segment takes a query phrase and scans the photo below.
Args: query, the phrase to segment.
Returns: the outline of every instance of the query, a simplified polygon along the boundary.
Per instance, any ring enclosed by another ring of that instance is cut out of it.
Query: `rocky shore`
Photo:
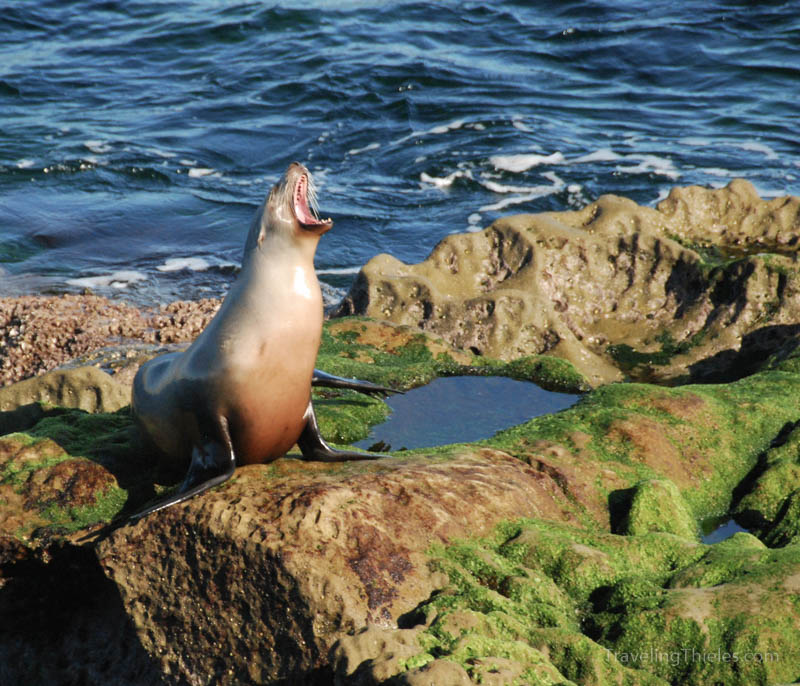
[[[333,465],[305,463],[290,455],[269,465],[241,467],[232,480],[194,499],[129,525],[122,518],[175,482],[141,447],[127,407],[131,378],[144,358],[193,339],[216,310],[218,302],[176,303],[153,313],[94,296],[29,296],[0,302],[0,683],[239,684],[782,684],[797,679],[800,576],[800,304],[797,260],[800,198],[762,201],[744,181],[720,190],[676,189],[655,210],[607,195],[581,211],[504,218],[482,232],[448,237],[418,266],[380,255],[367,264],[334,318],[326,322],[318,366],[329,372],[409,389],[444,375],[504,375],[583,395],[577,406],[537,418],[476,443],[388,453],[383,461]],[[384,402],[346,391],[314,394],[323,434],[336,443],[357,442],[388,415]],[[717,544],[703,543],[702,528],[734,518],[741,531]]]

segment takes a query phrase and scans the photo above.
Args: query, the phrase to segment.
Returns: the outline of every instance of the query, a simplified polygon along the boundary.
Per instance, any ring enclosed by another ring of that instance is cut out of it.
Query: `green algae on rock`
[[[650,479],[635,484],[631,490],[629,507],[620,532],[630,535],[637,535],[652,532],[671,533],[692,540],[698,537],[698,523],[676,485],[671,481],[664,479]]]
[[[415,640],[420,649],[417,658],[406,658],[406,664],[445,660],[455,661],[478,683],[483,683],[480,666],[509,660],[517,667],[506,671],[519,676],[504,683],[545,684],[568,683],[675,684],[722,683],[740,685],[791,682],[800,653],[795,637],[800,611],[794,599],[800,567],[800,545],[771,552],[750,534],[737,534],[733,539],[710,547],[666,533],[622,536],[530,520],[520,520],[500,525],[493,536],[456,542],[432,549],[434,564],[450,578],[450,587],[417,607],[418,626],[404,630],[406,647]],[[373,683],[403,683],[380,679]]]
[[[733,512],[753,530],[761,534],[772,545],[785,545],[800,529],[800,515],[798,511],[796,490],[800,477],[800,430],[793,421],[787,424],[782,432],[763,454],[754,469],[750,479],[738,489],[736,501],[733,505]]]
[[[326,371],[337,375],[361,378],[403,390],[424,384],[439,376],[470,375],[495,375],[533,382],[547,390],[578,393],[590,389],[589,381],[569,361],[548,355],[532,355],[506,362],[456,349],[440,337],[405,326],[359,317],[344,317],[325,322],[317,366]]]
[[[35,528],[41,536],[47,532],[67,534],[94,524],[109,522],[125,505],[130,490],[137,492],[128,482],[152,478],[150,471],[137,464],[131,422],[126,412],[90,414],[81,410],[37,405],[42,413],[37,422],[25,431],[0,437],[0,492],[5,503],[0,510],[0,533],[28,538]]]
[[[664,388],[640,384],[610,384],[585,395],[575,406],[556,414],[536,418],[527,423],[499,433],[486,444],[516,456],[557,479],[574,514],[584,521],[621,531],[630,506],[625,491],[645,479],[668,479],[676,484],[696,519],[728,511],[734,493],[785,426],[800,414],[800,376],[771,370],[729,384],[684,386],[679,388]]]
[[[90,366],[64,370],[56,370],[0,388],[0,435],[26,429],[45,416],[45,406],[54,406],[83,409],[87,412],[114,412],[130,403],[130,390],[109,375],[94,367]]]

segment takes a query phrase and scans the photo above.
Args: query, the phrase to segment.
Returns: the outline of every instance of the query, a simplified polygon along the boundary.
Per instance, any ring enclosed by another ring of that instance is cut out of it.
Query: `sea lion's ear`
[[[266,212],[261,215],[259,223],[258,232],[256,241],[258,247],[262,247],[261,246],[266,234],[265,220],[265,216]]]

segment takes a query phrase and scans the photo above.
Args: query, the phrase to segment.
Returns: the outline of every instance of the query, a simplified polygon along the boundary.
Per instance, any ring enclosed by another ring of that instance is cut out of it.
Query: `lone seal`
[[[142,365],[133,381],[132,410],[143,435],[167,461],[176,466],[188,464],[188,472],[178,491],[131,517],[136,519],[187,499],[230,478],[237,465],[271,462],[283,455],[297,442],[304,459],[330,461],[376,459],[379,455],[332,449],[320,435],[311,400],[311,385],[354,389],[362,392],[383,395],[393,390],[366,382],[332,376],[314,369],[321,337],[323,316],[321,291],[312,262],[321,235],[332,228],[333,221],[316,216],[316,195],[311,175],[303,165],[294,162],[274,187],[254,218],[245,245],[241,272],[214,318],[185,352],[164,354]]]

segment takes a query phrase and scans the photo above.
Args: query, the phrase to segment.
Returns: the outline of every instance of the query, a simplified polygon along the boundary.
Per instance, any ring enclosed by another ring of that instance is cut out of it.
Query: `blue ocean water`
[[[641,203],[654,203],[674,185],[723,185],[737,175],[750,180],[765,197],[800,192],[800,12],[795,2],[619,0],[569,2],[267,2],[47,1],[2,3],[0,18],[0,294],[91,290],[145,304],[222,294],[235,275],[247,227],[256,206],[292,159],[305,162],[318,178],[322,212],[336,221],[318,251],[317,266],[331,301],[350,285],[358,268],[377,252],[388,252],[405,261],[419,261],[447,233],[479,229],[504,214],[577,208],[605,193],[623,194]]]

